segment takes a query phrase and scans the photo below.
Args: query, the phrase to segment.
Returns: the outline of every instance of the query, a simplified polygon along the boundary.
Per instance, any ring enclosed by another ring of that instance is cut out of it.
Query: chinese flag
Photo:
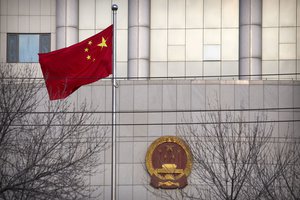
[[[108,76],[112,73],[112,43],[113,27],[112,25],[101,32],[81,42],[68,47],[47,53],[43,53],[39,54],[39,60],[49,96],[50,100],[56,100],[65,98],[77,90],[80,86],[91,83]]]

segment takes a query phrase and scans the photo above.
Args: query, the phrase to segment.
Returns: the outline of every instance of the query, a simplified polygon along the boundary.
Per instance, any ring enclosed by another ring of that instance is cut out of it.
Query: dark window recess
[[[7,34],[7,62],[10,63],[17,63],[38,62],[38,53],[45,53],[50,51],[51,40],[50,39],[50,34]]]
[[[7,39],[7,62],[18,62],[19,59],[18,54],[19,54],[18,51],[18,35],[16,34],[8,34]]]

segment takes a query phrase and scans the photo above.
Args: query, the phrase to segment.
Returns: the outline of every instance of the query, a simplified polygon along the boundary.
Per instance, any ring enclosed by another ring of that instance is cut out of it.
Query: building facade
[[[119,0],[115,1],[107,0],[0,0],[0,63],[9,64],[19,70],[25,67],[32,67],[40,78],[41,74],[37,52],[46,52],[71,45],[97,33],[112,24],[111,4],[116,3],[119,7],[117,14],[117,75],[118,79],[117,100],[117,110],[121,112],[117,116],[117,199],[160,199],[147,190],[150,181],[145,166],[145,157],[148,146],[160,136],[179,134],[178,128],[184,120],[190,121],[212,107],[217,106],[234,110],[245,109],[245,114],[250,121],[259,110],[265,110],[269,120],[274,122],[273,140],[280,143],[280,137],[289,131],[299,143],[300,115],[300,0]],[[109,80],[101,80],[95,83],[82,87],[67,99],[77,105],[85,100],[89,101],[91,108],[97,110],[106,123],[111,123],[111,84]],[[110,148],[102,156],[102,161],[97,174],[88,179],[91,186],[101,187],[102,199],[110,199],[110,168],[111,164]],[[190,184],[195,184],[192,173],[188,180]],[[158,190],[158,196],[162,191]]]

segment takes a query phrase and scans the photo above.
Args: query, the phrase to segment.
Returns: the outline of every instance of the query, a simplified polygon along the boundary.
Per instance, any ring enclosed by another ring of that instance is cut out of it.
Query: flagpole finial
[[[112,10],[114,11],[118,10],[118,5],[114,4],[112,6]]]

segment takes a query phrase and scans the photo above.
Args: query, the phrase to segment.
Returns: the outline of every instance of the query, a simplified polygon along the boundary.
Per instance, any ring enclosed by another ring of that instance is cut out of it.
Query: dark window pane
[[[40,37],[40,53],[46,53],[50,51],[50,34],[41,34]]]
[[[39,35],[35,34],[36,35],[27,34],[23,34],[25,35],[19,35],[19,62],[38,62],[39,43]]]
[[[18,62],[18,35],[16,34],[8,34],[7,37],[7,62],[10,63],[14,62]]]

